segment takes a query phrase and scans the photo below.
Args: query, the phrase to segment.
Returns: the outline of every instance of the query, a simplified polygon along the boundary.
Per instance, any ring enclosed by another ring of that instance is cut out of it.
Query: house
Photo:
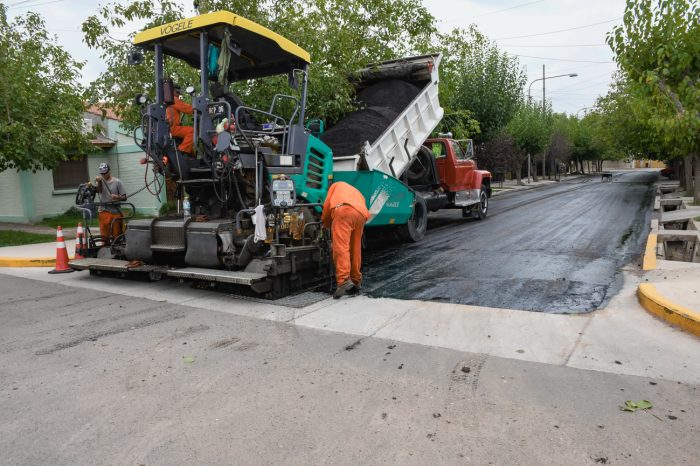
[[[0,173],[0,222],[35,222],[45,218],[63,213],[74,205],[78,184],[92,180],[97,174],[97,168],[102,161],[109,163],[113,175],[122,180],[128,194],[135,192],[144,186],[144,174],[146,167],[138,162],[146,155],[134,142],[133,136],[122,127],[120,119],[110,110],[106,108],[104,117],[101,108],[91,106],[84,114],[84,124],[86,132],[94,132],[98,135],[90,142],[100,150],[84,156],[78,160],[63,161],[53,170],[43,170],[38,172],[9,170]],[[140,213],[151,214],[156,212],[165,200],[165,191],[157,198],[145,190],[129,198]]]

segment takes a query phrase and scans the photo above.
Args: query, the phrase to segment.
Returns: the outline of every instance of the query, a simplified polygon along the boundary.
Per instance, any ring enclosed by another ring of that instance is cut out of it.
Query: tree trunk
[[[681,179],[681,187],[687,192],[691,191],[693,186],[692,182],[693,170],[693,156],[694,155],[690,154],[683,158],[683,169],[684,175]]]
[[[678,180],[679,180],[679,184],[681,189],[685,189],[685,182],[686,184],[685,175],[685,165],[684,160],[679,160],[677,163],[676,167]]]
[[[522,181],[522,160],[520,163],[516,164],[516,169],[517,185],[521,185],[525,184]]]
[[[588,173],[590,174],[592,173],[591,170],[590,160],[585,161],[587,162]]]
[[[542,163],[543,161],[542,170],[542,177],[544,181],[544,179],[546,175],[546,148],[543,152]]]
[[[538,168],[537,163],[536,156],[532,156],[531,159],[531,170],[532,178],[533,182],[538,182],[538,178],[537,173]]]
[[[559,181],[559,172],[558,167],[559,161],[554,158],[555,157],[550,157],[550,175],[549,180],[553,174],[555,181]]]
[[[694,186],[693,190],[694,196],[694,206],[700,206],[700,154],[695,153],[693,159],[694,157]]]

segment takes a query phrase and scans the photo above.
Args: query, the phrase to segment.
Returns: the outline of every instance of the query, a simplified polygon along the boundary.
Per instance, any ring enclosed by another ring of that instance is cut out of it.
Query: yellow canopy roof
[[[210,42],[220,47],[226,27],[230,31],[231,37],[241,51],[240,56],[232,55],[229,71],[230,80],[239,80],[285,73],[294,68],[300,68],[310,62],[310,54],[300,47],[282,36],[252,21],[227,11],[217,11],[169,23],[140,32],[135,36],[134,44],[151,50],[157,42],[162,44],[164,54],[184,60],[196,69],[200,67],[199,32],[206,30]]]

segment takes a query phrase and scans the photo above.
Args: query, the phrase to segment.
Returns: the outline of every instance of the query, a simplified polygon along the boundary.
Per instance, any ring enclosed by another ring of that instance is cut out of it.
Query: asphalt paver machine
[[[143,118],[137,139],[147,156],[146,162],[158,176],[170,178],[176,185],[180,206],[186,198],[190,206],[177,215],[129,221],[123,244],[98,257],[71,261],[72,268],[98,274],[138,277],[153,280],[168,277],[214,284],[223,283],[247,287],[257,294],[273,298],[328,282],[332,276],[329,240],[320,223],[321,205],[332,177],[332,152],[304,126],[309,54],[287,39],[251,21],[229,12],[219,11],[181,20],[146,30],[136,35],[134,43],[138,49],[153,54],[155,63],[155,102],[138,95]],[[166,113],[174,98],[172,82],[163,74],[165,56],[184,61],[199,71],[199,90],[187,89],[192,95],[194,143],[194,154],[187,154],[178,150],[179,141],[171,135]],[[228,84],[285,75],[290,86],[299,91],[274,95],[269,109],[247,107],[237,96],[228,91]]]

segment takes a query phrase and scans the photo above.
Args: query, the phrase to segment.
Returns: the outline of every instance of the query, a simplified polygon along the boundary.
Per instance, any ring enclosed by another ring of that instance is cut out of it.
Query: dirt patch
[[[181,338],[189,336],[193,334],[208,330],[211,328],[206,325],[195,325],[197,326],[192,326],[182,329],[177,329],[174,333],[174,338]]]
[[[210,345],[211,350],[212,349],[225,348],[239,342],[241,338],[233,337],[229,337],[231,338],[226,338],[215,342]]]
[[[241,352],[251,350],[260,345],[254,342],[245,342],[231,348],[233,349],[231,350]]]
[[[138,330],[163,323],[185,318],[185,314],[180,313],[176,314],[170,314],[159,316],[149,319],[145,319],[139,322],[122,325],[108,330],[89,333],[69,341],[57,344],[52,347],[36,351],[35,355],[46,355],[77,346],[85,342],[94,342],[101,338],[131,331]]]
[[[361,339],[357,339],[357,340],[353,342],[354,343],[348,345],[344,348],[346,352],[347,351],[351,351],[361,344]]]

